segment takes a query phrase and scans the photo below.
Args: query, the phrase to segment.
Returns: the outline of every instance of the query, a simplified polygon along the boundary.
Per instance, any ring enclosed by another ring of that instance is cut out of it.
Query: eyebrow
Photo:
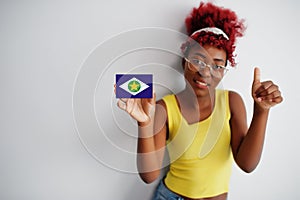
[[[216,62],[224,62],[225,64],[225,60],[224,60],[220,58],[214,58],[213,60]]]
[[[214,62],[221,62],[226,63],[225,60],[224,60],[221,58],[213,58]],[[203,59],[207,58],[205,55],[200,53],[196,52],[193,56],[197,55],[203,58]]]
[[[196,53],[192,56],[200,56],[202,58],[206,58],[206,56],[201,53]]]

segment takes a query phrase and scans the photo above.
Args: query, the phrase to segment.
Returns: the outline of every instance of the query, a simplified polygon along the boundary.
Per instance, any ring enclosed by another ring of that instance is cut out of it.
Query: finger
[[[266,100],[273,101],[271,100],[277,98],[281,96],[281,92],[277,90],[269,94],[262,96],[258,97],[261,98],[262,100]]]
[[[255,83],[259,83],[261,78],[261,76],[260,69],[257,67],[255,67],[254,72],[254,78],[253,82]]]
[[[276,105],[278,103],[274,102],[265,100],[264,102],[263,100],[263,104],[268,108],[270,108]]]
[[[262,97],[270,94],[276,91],[278,91],[278,86],[273,84],[266,84],[268,85],[264,85],[257,90],[256,95]]]
[[[128,98],[120,98],[119,100],[125,103],[128,101]]]
[[[123,110],[126,111],[126,107],[127,107],[125,102],[124,102],[120,100],[117,102],[118,107]]]
[[[279,97],[273,98],[272,101],[271,99],[272,103],[277,104],[281,103],[283,101],[283,97],[281,96],[277,96]]]
[[[262,95],[261,94],[261,93],[265,92],[273,85],[274,85],[272,81],[264,81],[266,82],[262,82],[261,85],[262,86],[258,86],[260,87],[255,91],[255,95],[258,96]]]
[[[268,107],[272,107],[282,102],[283,100],[282,96],[281,96],[268,100],[262,100],[261,103]]]
[[[155,104],[156,98],[156,94],[154,90],[153,93],[152,98],[150,98],[148,102],[153,105]]]
[[[127,99],[126,106],[126,111],[131,114],[133,110],[134,104],[137,100],[138,102],[138,99],[134,99],[130,98],[132,99]]]

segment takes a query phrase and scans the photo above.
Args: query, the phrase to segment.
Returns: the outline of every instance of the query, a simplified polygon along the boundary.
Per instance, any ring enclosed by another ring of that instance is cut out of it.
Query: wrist
[[[150,125],[151,121],[151,119],[149,118],[145,121],[141,122],[137,122],[139,127],[146,127]]]
[[[254,102],[254,113],[259,114],[268,114],[270,110],[270,107],[263,107],[259,104],[256,102]]]

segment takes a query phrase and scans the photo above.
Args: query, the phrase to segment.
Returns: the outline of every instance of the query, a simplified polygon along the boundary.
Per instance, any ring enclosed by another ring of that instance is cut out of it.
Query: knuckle
[[[281,95],[279,103],[281,103],[284,99]]]
[[[272,83],[273,82],[269,80],[267,81],[262,82],[265,84],[263,85],[268,85]]]
[[[277,92],[278,96],[281,96],[281,91],[278,90]]]

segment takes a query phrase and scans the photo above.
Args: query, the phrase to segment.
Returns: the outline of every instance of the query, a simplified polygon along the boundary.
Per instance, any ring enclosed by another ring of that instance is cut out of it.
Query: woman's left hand
[[[261,108],[265,110],[269,110],[272,107],[282,102],[283,101],[283,97],[281,96],[281,92],[279,91],[279,87],[271,81],[267,81],[261,82],[260,79],[260,69],[255,67],[254,72],[254,78],[252,86],[252,96],[257,105]]]

